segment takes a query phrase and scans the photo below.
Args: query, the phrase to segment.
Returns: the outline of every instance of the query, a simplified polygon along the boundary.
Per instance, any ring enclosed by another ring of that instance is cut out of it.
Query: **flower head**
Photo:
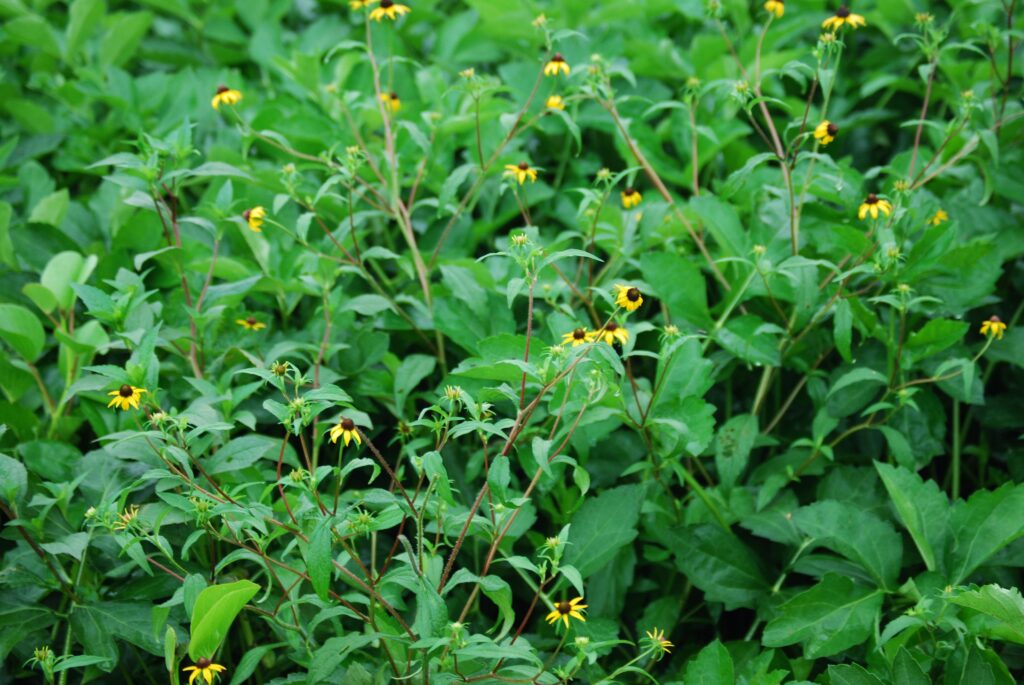
[[[555,94],[547,98],[546,103],[546,108],[548,109],[561,111],[565,110],[565,106],[564,99],[559,95]]]
[[[207,685],[211,685],[216,677],[222,672],[226,671],[225,667],[219,664],[214,663],[209,659],[205,658],[201,658],[196,661],[196,666],[189,666],[182,669],[186,672],[191,672],[188,683],[192,685],[197,678],[201,675],[205,680]]]
[[[369,18],[379,22],[386,17],[391,20],[395,20],[397,17],[411,12],[411,8],[403,4],[397,3],[392,0],[380,0],[380,5],[370,12]]]
[[[344,417],[330,430],[331,443],[336,443],[339,438],[343,438],[345,446],[348,446],[353,439],[359,445],[361,445],[361,436],[352,419]]]
[[[357,10],[365,8],[377,2],[377,0],[349,0],[349,5],[352,10]]]
[[[617,343],[623,345],[629,340],[629,333],[627,329],[613,321],[606,324],[603,328],[595,332],[596,339],[603,341],[610,345],[614,345]]]
[[[382,93],[380,97],[381,101],[385,104],[385,108],[389,110],[391,113],[395,113],[399,111],[401,107],[401,102],[397,93],[392,91],[387,93]]]
[[[122,513],[118,514],[118,518],[111,526],[116,530],[126,530],[135,520],[139,512],[139,505],[133,504],[125,509]]]
[[[594,340],[594,333],[582,327],[578,327],[572,331],[563,335],[562,344],[568,344],[574,347],[590,342]]]
[[[128,384],[124,384],[118,389],[107,393],[112,397],[107,407],[119,407],[126,412],[130,408],[138,408],[141,396],[148,391],[143,388],[139,388]]]
[[[547,615],[545,620],[550,624],[554,624],[561,619],[567,629],[569,625],[569,618],[571,617],[583,622],[587,621],[581,612],[588,607],[583,602],[583,597],[577,597],[571,600],[559,602],[555,605],[553,610]]]
[[[547,24],[548,20],[543,12],[536,17],[532,20],[531,24],[535,27],[541,27]]]
[[[220,105],[224,104],[232,106],[238,103],[243,97],[241,91],[228,87],[224,85],[220,85],[217,89],[215,94],[212,99],[211,104],[215,110],[219,110]]]
[[[627,187],[620,193],[622,204],[625,209],[629,209],[635,207],[640,204],[642,197],[638,190],[632,187]]]
[[[523,247],[527,245],[529,241],[529,236],[523,232],[512,234],[510,237],[512,244],[517,247]]]
[[[996,339],[1002,339],[1007,328],[1007,324],[1003,322],[998,316],[993,315],[990,319],[983,322],[980,331],[981,334]]]
[[[250,315],[244,319],[237,319],[235,323],[248,330],[257,331],[266,328],[266,324],[257,320],[254,316]]]
[[[893,208],[892,204],[887,200],[879,198],[872,192],[859,207],[858,212],[858,218],[863,219],[870,213],[872,219],[877,219],[880,212],[888,218]]]
[[[670,653],[675,645],[666,638],[664,631],[658,628],[654,628],[653,630],[645,632],[647,638],[650,642],[651,647],[657,652],[659,656]]]
[[[531,167],[529,163],[524,161],[516,165],[505,165],[505,170],[504,175],[513,177],[517,180],[519,185],[523,185],[528,177],[531,182],[535,182],[537,178],[537,170]]]
[[[784,15],[785,9],[784,0],[769,0],[764,4],[764,9],[768,12],[773,14],[780,19]]]
[[[834,15],[823,21],[822,27],[828,30],[835,32],[845,24],[849,24],[851,28],[855,29],[866,24],[864,17],[860,15],[852,13],[846,5],[841,5],[836,11]]]
[[[828,120],[823,120],[815,129],[813,133],[814,138],[818,140],[822,146],[827,145],[835,139],[839,130],[838,126]]]
[[[266,214],[265,208],[261,206],[256,206],[245,210],[242,214],[242,217],[246,222],[249,228],[255,232],[261,232],[261,226],[263,225]]]
[[[569,65],[565,60],[561,53],[555,53],[551,60],[546,63],[544,67],[544,74],[548,76],[556,76],[562,72],[565,76],[569,76],[571,70]]]
[[[937,226],[949,219],[947,212],[940,208],[935,213],[928,221],[927,223],[933,226]]]
[[[619,284],[615,285],[616,295],[615,304],[631,312],[639,308],[643,303],[643,298],[639,289],[635,287]]]

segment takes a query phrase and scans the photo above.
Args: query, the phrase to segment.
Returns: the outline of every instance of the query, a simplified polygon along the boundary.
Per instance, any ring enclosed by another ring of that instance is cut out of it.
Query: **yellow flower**
[[[822,146],[828,145],[835,139],[839,130],[838,126],[828,120],[823,120],[815,129],[813,133],[814,138],[818,140]]]
[[[398,112],[401,107],[401,102],[397,92],[381,93],[380,99],[385,103],[385,107],[393,113]]]
[[[866,24],[864,17],[850,12],[849,8],[843,5],[838,8],[833,16],[828,18],[822,23],[822,27],[828,30],[836,31],[845,24],[849,24],[851,28],[855,29]]]
[[[615,305],[622,307],[631,312],[639,308],[643,303],[643,299],[640,290],[635,287],[618,284],[615,287],[616,292]]]
[[[540,27],[546,25],[548,20],[545,14],[541,13],[536,17],[531,22],[534,27]]]
[[[475,75],[475,68],[468,68],[467,69],[460,71],[459,74],[460,77],[468,79],[472,79]]]
[[[562,344],[569,344],[573,347],[594,341],[594,333],[586,330],[585,328],[579,327],[570,332],[563,335]]]
[[[563,111],[561,110],[565,110],[565,104],[563,98],[559,95],[556,94],[549,97],[546,102],[546,107],[549,109]]]
[[[220,85],[211,101],[212,107],[218,111],[221,104],[232,106],[238,103],[244,97],[239,90],[230,88],[224,85]]]
[[[613,321],[608,323],[605,327],[600,330],[595,332],[596,339],[601,340],[610,345],[619,344],[623,345],[629,340],[629,333],[627,329]]]
[[[338,424],[331,428],[330,433],[331,442],[336,443],[339,437],[343,438],[345,446],[348,446],[353,439],[359,445],[361,445],[361,436],[352,419],[346,418],[342,418]]]
[[[211,685],[216,677],[222,672],[226,671],[225,667],[219,664],[214,663],[209,659],[205,658],[201,658],[196,661],[196,665],[183,668],[185,672],[191,672],[188,682],[190,685],[201,675],[206,680],[207,685]]]
[[[928,223],[933,226],[937,226],[949,219],[948,214],[943,209],[939,209],[928,221]]]
[[[563,601],[556,604],[554,608],[546,617],[548,624],[555,624],[558,620],[562,620],[567,629],[569,625],[569,617],[575,618],[582,622],[587,621],[581,612],[588,607],[583,602],[583,597],[577,597],[569,601]]]
[[[256,318],[251,315],[244,319],[237,319],[235,323],[248,330],[257,331],[266,328],[266,324],[257,320]]]
[[[257,206],[246,210],[242,214],[242,216],[251,230],[255,232],[261,232],[261,227],[264,222],[266,214],[265,208],[261,206]]]
[[[537,178],[537,170],[533,168],[526,162],[521,162],[517,165],[505,165],[505,169],[504,176],[509,176],[514,177],[518,181],[519,185],[523,185],[528,177],[531,182],[535,182]]]
[[[124,512],[123,512],[118,515],[118,520],[112,524],[113,529],[124,531],[133,523],[139,512],[139,506],[134,504],[126,508]]]
[[[641,194],[632,187],[628,187],[621,192],[621,198],[622,204],[625,209],[629,209],[635,207],[640,204],[642,198]]]
[[[879,198],[872,192],[859,207],[858,214],[858,219],[864,219],[870,213],[872,219],[877,219],[880,211],[886,217],[890,216],[893,206],[889,201]]]
[[[773,13],[776,17],[781,18],[784,14],[785,9],[784,0],[769,0],[764,4],[764,9],[770,13]]]
[[[370,13],[369,18],[379,22],[385,17],[394,21],[399,16],[409,13],[412,10],[407,6],[402,4],[396,3],[392,0],[380,0],[380,6],[374,9]]]
[[[651,631],[645,631],[646,636],[660,653],[663,654],[671,653],[672,648],[674,648],[674,644],[667,639],[663,630],[655,628]]]
[[[377,2],[377,0],[349,0],[350,8],[353,10],[357,10],[365,8]]]
[[[570,74],[570,67],[561,54],[562,53],[556,53],[544,67],[544,74],[548,76],[557,76],[560,72],[567,76]]]
[[[1002,340],[1008,325],[1000,320],[999,316],[993,316],[981,325],[980,333],[989,337]]]
[[[124,384],[117,390],[112,391],[107,394],[114,398],[108,403],[108,407],[119,407],[126,412],[130,408],[138,408],[141,396],[147,392],[146,389]]]

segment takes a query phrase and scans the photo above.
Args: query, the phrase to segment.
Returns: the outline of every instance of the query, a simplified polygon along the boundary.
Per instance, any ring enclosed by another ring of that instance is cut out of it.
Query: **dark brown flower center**
[[[867,196],[867,197],[865,201],[867,204],[876,204],[879,200],[877,196],[873,193],[872,193]]]
[[[223,93],[229,90],[229,88],[225,85],[222,84],[217,87],[216,93],[219,94]]]
[[[632,302],[636,301],[640,298],[641,294],[637,288],[633,287],[634,288],[629,288],[626,292],[626,298]]]
[[[248,316],[246,320],[246,323],[251,326],[255,325],[257,322],[256,318],[252,316]]]
[[[572,604],[568,601],[561,601],[557,606],[557,611],[561,614],[569,614],[572,610]]]
[[[386,9],[387,9],[393,6],[394,4],[393,0],[381,0],[381,5],[380,3],[381,8]]]
[[[212,663],[210,659],[205,658],[201,658],[196,661],[197,668],[198,667],[201,669],[205,669],[209,667]]]
[[[849,17],[851,13],[848,7],[844,5],[837,8],[835,16],[844,19]]]
[[[839,130],[838,126],[830,122],[827,127],[828,136],[829,135],[834,137],[838,132]]]
[[[626,196],[631,196],[637,191],[632,187],[628,187],[623,191]]]
[[[518,169],[525,171],[529,169],[529,164],[526,162],[520,162],[518,165]]]
[[[988,320],[993,323],[1002,323],[1001,320],[998,316],[994,315]]]
[[[562,53],[557,53],[552,57],[551,61],[556,63],[565,62],[564,57],[560,54]]]
[[[349,418],[343,418],[341,421],[341,426],[343,430],[347,431],[351,431],[355,429],[355,425],[353,420]]]
[[[130,385],[124,384],[119,389],[119,395],[122,397],[127,398],[131,397],[134,393],[133,389]]]
[[[245,221],[249,221],[251,213],[251,209],[245,209],[247,210],[243,211],[242,216]]]
[[[612,332],[617,331],[618,327],[617,323],[613,322],[611,322],[607,324],[606,329],[608,332]]]
[[[581,340],[585,339],[586,335],[586,330],[582,328],[578,328],[573,331],[573,338],[576,340]]]
[[[399,100],[399,97],[397,93],[392,91],[390,94],[390,98],[393,100]]]

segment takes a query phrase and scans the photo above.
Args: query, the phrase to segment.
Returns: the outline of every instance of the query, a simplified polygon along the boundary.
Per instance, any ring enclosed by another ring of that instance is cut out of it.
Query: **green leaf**
[[[812,659],[831,656],[864,642],[872,633],[883,599],[882,591],[857,585],[848,577],[829,573],[816,585],[795,596],[779,607],[777,616],[766,625],[762,641],[766,647],[783,647],[799,643],[803,645],[805,658]]]
[[[909,336],[905,343],[904,349],[915,362],[933,355],[957,343],[965,336],[969,329],[969,324],[965,322],[942,319],[932,319],[923,328]]]
[[[932,685],[931,680],[922,668],[906,648],[900,648],[894,660],[892,669],[894,682],[900,685]]]
[[[416,593],[416,613],[412,628],[419,638],[440,637],[445,633],[448,623],[448,612],[445,602],[438,593],[435,584],[420,576]],[[409,561],[416,563],[414,559]]]
[[[885,685],[883,682],[859,665],[854,664],[852,665],[833,665],[828,667],[828,674],[830,679],[831,685]]]
[[[59,228],[68,210],[69,204],[69,193],[67,189],[61,189],[50,194],[39,201],[33,209],[29,217],[29,223],[38,223],[47,224]]]
[[[747,466],[750,454],[758,435],[758,420],[756,416],[748,414],[743,414],[734,417],[721,427],[716,440],[715,449],[715,462],[721,485],[727,490],[731,489]]]
[[[354,633],[346,636],[328,638],[314,653],[309,666],[308,677],[308,685],[315,685],[326,680],[331,677],[350,652],[372,643],[380,637],[377,633],[366,634]],[[330,682],[343,682],[339,680]]]
[[[16,265],[16,261],[14,249],[10,236],[10,220],[12,213],[12,206],[7,202],[0,201],[0,264],[4,264],[12,267]]]
[[[98,262],[95,256],[84,257],[77,252],[68,251],[55,254],[45,267],[40,279],[41,283],[55,296],[58,306],[66,311],[75,301],[75,292],[72,287],[73,284],[83,283],[88,279]]]
[[[637,535],[636,529],[642,500],[642,488],[638,485],[627,485],[610,489],[596,497],[587,499],[571,519],[568,543],[565,554],[565,563],[575,566],[583,578],[589,577],[607,565],[622,547],[632,542]]]
[[[858,367],[842,375],[833,385],[829,391],[828,396],[831,397],[842,390],[856,384],[867,383],[883,385],[888,385],[888,377],[873,369],[865,367]]]
[[[780,330],[776,325],[767,323],[755,315],[734,316],[726,325],[715,333],[715,340],[724,348],[744,361],[757,365],[779,366],[780,356],[777,334]]]
[[[236,616],[259,590],[259,586],[249,580],[240,580],[232,583],[212,585],[201,592],[192,613],[188,655],[194,661],[203,658],[212,658],[225,638]]]
[[[333,556],[332,551],[333,537],[331,519],[327,518],[320,520],[309,538],[305,554],[306,568],[315,592],[323,601],[328,601],[329,597],[328,591],[333,574]]]
[[[945,546],[950,509],[948,499],[933,480],[924,481],[917,475],[907,469],[876,462],[875,466],[892,502],[898,518],[910,535],[928,569],[932,571],[940,570],[941,556]]]
[[[743,228],[735,208],[712,195],[704,193],[698,196],[694,196],[690,201],[690,207],[698,216],[705,227],[722,249],[725,256],[736,257],[746,257],[749,253],[749,234]]]
[[[95,30],[104,16],[105,10],[104,0],[74,0],[71,4],[69,10],[69,18],[66,33],[66,38],[64,49],[65,60],[69,61],[75,57],[85,42]]]
[[[735,685],[734,663],[731,656],[723,644],[717,639],[702,649],[695,658],[688,663],[685,672],[684,682],[688,685]]]
[[[984,634],[991,637],[1024,645],[1024,599],[1017,588],[1006,589],[995,584],[989,584],[977,589],[960,591],[947,601],[980,613],[992,619],[989,625],[984,626]]]
[[[696,265],[679,255],[667,252],[647,252],[641,258],[640,270],[649,284],[653,295],[657,297],[667,306],[673,321],[680,319],[699,327],[709,328],[712,322],[708,309],[706,283],[703,273]]]
[[[100,62],[103,68],[108,68],[112,66],[122,66],[133,56],[150,27],[153,17],[149,12],[136,12],[112,15],[113,20],[108,24],[108,28],[100,44]]]
[[[834,340],[836,347],[845,362],[853,363],[852,352],[852,313],[850,304],[847,299],[843,298],[837,302],[833,316],[834,336]]]
[[[705,593],[706,600],[710,602],[722,602],[728,610],[744,607],[754,607],[769,589],[769,584],[764,576],[760,561],[754,553],[734,535],[715,524],[699,524],[669,533],[670,546],[676,558],[676,565],[689,578],[691,582]]]
[[[394,383],[394,390],[395,404],[401,414],[407,398],[420,382],[432,373],[436,365],[436,359],[431,356],[414,354],[406,357],[395,372]]]
[[[41,355],[45,342],[45,332],[42,325],[33,313],[24,307],[12,304],[0,304],[0,339],[10,345],[18,355],[28,362],[33,362]]]
[[[27,472],[25,466],[19,461],[7,455],[0,454],[0,496],[9,505],[15,505],[27,494]]]
[[[1014,485],[1008,483],[994,491],[978,491],[967,501],[958,501],[954,505],[950,520],[950,530],[953,540],[948,556],[947,566],[950,583],[956,585],[961,583],[994,554],[1024,534],[1024,485]]]

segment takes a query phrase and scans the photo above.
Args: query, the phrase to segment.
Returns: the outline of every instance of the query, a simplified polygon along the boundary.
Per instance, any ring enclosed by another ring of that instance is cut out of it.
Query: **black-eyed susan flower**
[[[1007,328],[1007,324],[1003,322],[998,316],[993,315],[990,319],[983,322],[980,330],[980,334],[993,338],[1001,340],[1002,339]]]
[[[265,208],[261,206],[257,206],[245,210],[242,214],[242,217],[246,222],[249,228],[255,232],[261,232],[261,226],[263,225],[266,214]]]
[[[641,194],[634,187],[627,187],[620,193],[622,204],[625,209],[630,209],[639,205],[642,200]]]
[[[514,177],[517,181],[519,185],[523,185],[528,178],[532,182],[536,181],[538,172],[525,161],[515,165],[505,165],[504,175]]]
[[[594,333],[582,327],[578,327],[572,331],[563,335],[562,343],[563,345],[568,344],[574,347],[590,342],[594,339]]]
[[[839,131],[838,126],[828,120],[823,120],[815,129],[813,133],[814,138],[823,146],[827,145],[834,141]]]
[[[937,226],[948,220],[949,216],[946,211],[942,209],[938,209],[933,216],[929,219],[927,223],[933,226]]]
[[[555,94],[548,97],[546,101],[546,108],[548,109],[561,111],[565,110],[565,104],[564,99],[559,95]]]
[[[561,73],[568,77],[571,70],[569,65],[565,60],[561,53],[555,53],[551,60],[546,63],[544,69],[544,74],[548,76],[556,76]]]
[[[209,659],[205,658],[199,658],[194,666],[189,666],[182,669],[186,672],[191,672],[188,683],[192,685],[197,678],[201,675],[208,685],[212,685],[213,681],[222,672],[226,671],[226,667],[222,665],[214,663]]]
[[[118,389],[108,393],[112,398],[108,404],[108,408],[113,407],[119,407],[125,411],[131,408],[138,408],[141,397],[148,391],[143,388],[139,388],[128,384],[124,384]]]
[[[780,19],[784,15],[785,9],[784,0],[769,0],[764,4],[764,9],[768,12],[773,14]]]
[[[401,107],[401,102],[397,92],[390,92],[388,93],[382,93],[380,98],[390,112],[395,113],[399,111]]]
[[[138,514],[140,509],[138,505],[133,504],[125,509],[124,511],[118,514],[117,520],[113,522],[112,527],[113,529],[123,531],[130,527],[134,522]]]
[[[237,319],[235,323],[247,330],[256,331],[266,328],[266,324],[258,320],[253,316],[251,315],[243,319]]]
[[[650,643],[651,648],[660,655],[669,654],[674,647],[674,644],[666,638],[664,631],[657,628],[650,631],[645,631],[646,636]]]
[[[353,439],[359,445],[361,445],[361,436],[352,419],[344,417],[330,430],[330,438],[332,443],[336,443],[339,438],[343,438],[345,446],[348,446]]]
[[[858,218],[863,219],[870,213],[872,219],[877,219],[880,212],[888,218],[893,208],[892,204],[887,200],[879,198],[872,192],[859,207],[858,212]]]
[[[605,342],[610,345],[618,344],[625,345],[629,338],[629,333],[626,328],[613,321],[608,323],[600,330],[595,332],[596,339]]]
[[[394,2],[393,0],[381,0],[380,5],[370,12],[369,18],[379,22],[386,17],[391,20],[395,20],[398,17],[411,12],[411,8],[406,5]]]
[[[219,85],[212,99],[211,104],[216,111],[223,104],[232,106],[238,103],[243,97],[242,92],[236,89],[230,88],[225,85]]]
[[[615,304],[631,312],[639,308],[643,303],[643,298],[639,289],[632,286],[617,284],[615,288],[616,293]]]
[[[545,620],[550,624],[554,624],[561,619],[567,629],[569,625],[569,618],[571,617],[583,622],[587,621],[581,612],[588,607],[583,602],[583,597],[576,597],[574,599],[557,603],[552,611],[547,615]]]
[[[845,24],[849,24],[851,28],[855,29],[862,26],[867,26],[863,16],[853,13],[849,9],[846,5],[841,5],[836,11],[834,15],[823,21],[822,28],[835,32]]]

